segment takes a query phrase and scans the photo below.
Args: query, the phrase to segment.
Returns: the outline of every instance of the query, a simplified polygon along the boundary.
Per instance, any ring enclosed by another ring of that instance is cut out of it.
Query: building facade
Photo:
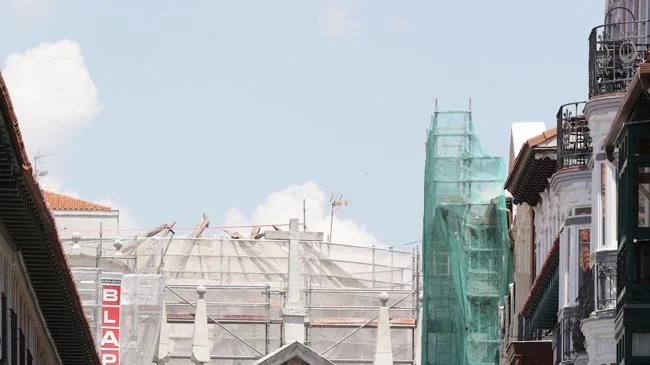
[[[28,159],[6,85],[0,74],[0,307],[0,359],[3,364],[17,365],[34,364],[99,364],[100,360],[71,275],[51,216],[39,187],[34,178],[32,168]]]
[[[557,126],[526,141],[517,155],[505,186],[513,197],[515,216],[513,222],[514,282],[507,302],[512,303],[508,315],[510,319],[504,329],[509,333],[504,342],[504,363],[536,364],[543,355],[555,364],[581,363],[586,356],[580,325],[581,319],[587,317],[591,312],[589,299],[592,292],[590,249],[591,245],[591,200],[592,176],[588,166],[592,153],[589,131],[584,112],[584,103],[573,103],[561,106],[557,114]]]
[[[617,216],[617,261],[616,270],[617,292],[615,312],[614,331],[617,364],[642,364],[650,362],[650,277],[648,268],[650,263],[650,189],[650,168],[650,111],[647,84],[650,79],[650,63],[646,62],[642,64],[622,98],[621,104],[603,143],[603,152],[608,162],[616,166]]]
[[[103,238],[113,240],[120,237],[119,224],[119,211],[107,206],[52,192],[44,192],[45,199],[54,216],[58,234],[61,239],[66,240],[72,239],[74,233],[78,233],[83,237]]]
[[[637,71],[650,45],[648,34],[649,2],[645,0],[606,0],[604,24],[593,29],[589,39],[589,100],[585,103],[572,103],[562,106],[557,114],[557,128],[556,171],[547,176],[540,176],[539,162],[531,160],[532,168],[521,167],[519,163],[528,152],[526,143],[514,164],[506,188],[513,194],[515,206],[520,205],[524,199],[522,194],[539,194],[539,200],[525,202],[532,206],[534,216],[532,228],[535,278],[520,313],[518,339],[528,340],[553,339],[553,364],[586,364],[643,363],[649,359],[642,349],[650,347],[643,334],[647,327],[640,318],[644,315],[640,302],[643,295],[641,265],[630,264],[630,260],[640,260],[644,228],[650,219],[650,205],[645,203],[645,190],[639,188],[644,180],[644,173],[633,170],[645,163],[640,152],[643,127],[624,124],[649,119],[640,106],[645,97]],[[516,247],[518,243],[526,244],[526,239],[515,234],[520,227],[516,214],[514,220],[514,252],[527,250]],[[516,259],[514,271],[524,271],[520,261]],[[516,299],[510,311],[511,319],[518,308]],[[556,313],[546,307],[553,303],[557,302]],[[518,295],[515,281],[513,298]]]

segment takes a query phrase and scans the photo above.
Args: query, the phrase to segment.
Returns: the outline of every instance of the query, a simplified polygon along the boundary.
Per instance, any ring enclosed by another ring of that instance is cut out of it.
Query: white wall
[[[547,189],[541,194],[542,200],[534,207],[535,217],[536,274],[538,274],[549,252],[558,233],[562,231],[560,235],[559,307],[575,305],[575,298],[578,292],[577,273],[578,262],[577,231],[576,226],[569,230],[564,230],[565,222],[571,215],[573,209],[583,207],[589,207],[591,203],[591,172],[585,169],[579,170],[560,171],[553,176]],[[590,224],[583,227],[591,228]]]
[[[100,229],[104,238],[110,239],[120,237],[119,226],[119,211],[102,212],[90,211],[54,211],[55,222],[60,239],[69,240],[75,232],[81,234],[82,238],[96,238],[100,237]]]
[[[616,169],[613,164],[605,160],[595,161],[592,172],[592,181],[595,187],[592,191],[592,242],[591,249],[592,253],[599,251],[606,251],[617,250],[617,212]],[[605,190],[604,195],[602,192],[602,186],[603,182]]]
[[[0,229],[0,288],[7,298],[7,308],[13,310],[18,318],[18,327],[22,330],[25,337],[25,348],[31,352],[34,364],[45,365],[51,365],[60,363],[54,346],[41,315],[37,300],[28,281],[21,257],[13,248],[8,235]],[[9,327],[8,313],[0,318],[0,322]],[[10,336],[11,330],[6,332]]]
[[[533,229],[532,220],[533,209],[526,203],[518,204],[517,213],[513,221],[515,243],[514,241],[513,258],[514,268],[513,272],[515,288],[514,305],[514,309],[517,314],[522,307],[530,289],[532,278],[532,245],[533,247],[532,233]]]

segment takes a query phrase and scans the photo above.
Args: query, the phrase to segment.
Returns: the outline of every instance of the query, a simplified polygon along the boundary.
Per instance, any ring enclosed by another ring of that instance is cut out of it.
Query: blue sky
[[[602,22],[604,1],[416,1],[159,1],[0,0],[0,57],[6,75],[8,56],[36,48],[43,42],[71,41],[78,45],[96,92],[97,103],[73,115],[76,127],[69,134],[64,127],[41,128],[38,123],[51,123],[46,116],[21,118],[21,127],[33,130],[28,150],[56,153],[43,162],[61,189],[88,199],[108,198],[136,218],[138,227],[148,228],[175,218],[182,227],[192,227],[205,211],[215,224],[224,222],[231,207],[248,218],[270,193],[313,180],[325,197],[337,191],[352,200],[340,216],[358,222],[388,246],[421,238],[421,225],[425,133],[436,96],[441,109],[463,109],[471,95],[476,129],[490,152],[505,156],[509,146],[509,127],[514,121],[542,121],[551,127],[559,104],[587,98],[588,32]],[[40,106],[29,103],[29,92],[8,84],[15,100],[23,92],[23,115]],[[60,144],[50,144],[47,140],[62,137]]]

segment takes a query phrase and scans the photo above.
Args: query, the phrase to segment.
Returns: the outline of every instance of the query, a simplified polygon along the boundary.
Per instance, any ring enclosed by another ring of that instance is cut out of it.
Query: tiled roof
[[[528,139],[523,145],[504,186],[506,190],[512,194],[515,204],[525,202],[531,205],[536,205],[539,199],[539,193],[544,190],[547,184],[547,179],[557,170],[556,151],[556,147],[542,144],[557,137],[557,128],[551,128],[538,135]],[[541,156],[536,156],[536,150],[539,154],[545,151]]]
[[[46,203],[42,192],[33,175],[33,169],[29,161],[6,84],[0,73],[0,202],[0,219],[20,252],[41,312],[62,363],[68,365],[89,365],[100,364],[93,337],[84,314],[80,299],[61,244],[56,229],[54,219]]]
[[[546,141],[557,136],[557,128],[555,127],[547,130],[533,137],[529,138],[526,142],[530,147],[534,147],[545,141]]]
[[[76,211],[111,211],[112,209],[108,206],[98,204],[83,200],[60,194],[46,191],[43,191],[44,196],[49,208],[53,210]]]

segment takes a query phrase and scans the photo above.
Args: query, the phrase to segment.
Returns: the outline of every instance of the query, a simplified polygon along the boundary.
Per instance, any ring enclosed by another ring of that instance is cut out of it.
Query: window
[[[9,348],[10,346],[10,360],[9,365],[18,365],[18,318],[14,310],[10,309],[9,311],[10,323],[10,331],[11,331]]]
[[[637,175],[638,196],[637,223],[639,228],[650,228],[650,167],[639,167]]]
[[[617,257],[616,273],[617,289],[617,295],[623,291],[627,282],[624,281],[627,269],[627,261],[628,247],[629,246],[625,245],[620,247],[620,251]]]
[[[25,342],[25,338],[24,334],[22,330],[20,330],[19,333],[19,365],[26,365],[26,353]]]
[[[7,300],[6,295],[2,292],[0,301],[1,301],[0,329],[0,337],[2,341],[1,344],[1,354],[0,358],[5,359],[7,358],[7,325],[6,327],[7,321],[5,320],[5,316],[7,312]]]
[[[635,280],[637,284],[646,283],[650,283],[650,243],[647,242],[643,243],[638,243],[635,245],[636,251],[636,265]]]
[[[650,341],[650,333],[632,333],[632,356],[645,357],[650,356],[650,347],[647,345]]]
[[[647,156],[650,155],[650,136],[639,136],[637,140],[638,141],[637,152],[638,155],[643,155]]]
[[[616,302],[616,272],[610,265],[604,264],[598,264],[594,269],[597,282],[597,303],[596,310],[602,310],[615,308]]]

